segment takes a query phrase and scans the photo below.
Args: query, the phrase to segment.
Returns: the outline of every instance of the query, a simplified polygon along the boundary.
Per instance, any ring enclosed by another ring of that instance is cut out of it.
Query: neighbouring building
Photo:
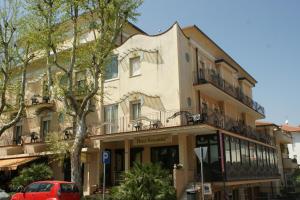
[[[130,169],[134,162],[149,163],[160,163],[162,167],[169,170],[173,178],[179,200],[189,186],[200,181],[200,165],[194,151],[195,147],[207,147],[207,154],[203,159],[204,177],[205,182],[211,183],[214,200],[222,199],[226,196],[232,199],[254,199],[261,193],[260,186],[277,182],[281,177],[278,170],[277,146],[271,133],[256,131],[255,121],[265,117],[265,109],[253,100],[252,88],[258,83],[254,78],[196,26],[182,28],[176,23],[167,30],[157,35],[148,35],[130,23],[120,37],[115,53],[104,80],[105,96],[102,105],[95,100],[95,111],[88,116],[89,135],[82,153],[82,162],[84,193],[91,194],[102,184],[103,174],[103,166],[101,162],[101,155],[104,150],[111,152],[111,163],[106,166],[106,183],[110,186],[117,185],[121,179],[120,173]],[[12,175],[26,163],[37,161],[41,157],[49,159],[44,139],[47,134],[57,131],[67,135],[70,124],[57,113],[58,102],[43,95],[46,82],[45,60],[41,59],[32,63],[28,82],[26,114],[23,119],[1,137],[0,162],[1,177],[5,175]],[[68,180],[70,176],[70,165],[68,159],[60,168],[57,163],[49,162],[55,172],[55,178]],[[81,71],[75,74],[78,89],[87,81],[86,72]],[[80,37],[89,37],[89,32]]]
[[[281,179],[273,185],[265,185],[265,187],[263,188],[270,189],[271,187],[271,193],[268,194],[271,194],[276,195],[280,194],[281,190],[285,188],[288,188],[292,186],[291,175],[298,167],[297,162],[296,164],[295,160],[290,158],[289,155],[291,155],[288,149],[288,145],[292,144],[293,143],[292,136],[290,132],[286,132],[282,127],[273,123],[267,122],[258,121],[256,122],[257,132],[262,133],[267,133],[274,136],[274,144],[276,145],[278,162],[278,168]]]

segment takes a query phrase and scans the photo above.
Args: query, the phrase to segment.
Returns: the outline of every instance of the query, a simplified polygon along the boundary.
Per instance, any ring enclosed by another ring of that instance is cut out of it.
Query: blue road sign
[[[111,160],[111,156],[109,151],[103,151],[102,156],[102,163],[105,164],[110,164]]]

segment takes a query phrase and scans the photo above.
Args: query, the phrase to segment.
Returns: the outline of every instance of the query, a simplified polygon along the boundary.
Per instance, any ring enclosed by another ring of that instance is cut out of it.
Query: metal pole
[[[201,157],[200,161],[201,165],[201,192],[202,200],[204,200],[204,188],[203,173],[203,152],[202,147],[200,147],[201,149]]]
[[[103,178],[103,192],[102,190],[103,194],[102,196],[103,200],[105,199],[105,189],[106,175],[106,165],[104,162],[104,168],[103,173],[104,171],[103,175],[104,173]]]

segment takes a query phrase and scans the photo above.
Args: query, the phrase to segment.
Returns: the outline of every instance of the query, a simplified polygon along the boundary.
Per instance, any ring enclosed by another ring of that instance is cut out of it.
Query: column
[[[94,192],[98,185],[99,188],[100,182],[100,152],[98,151],[96,152],[90,153],[89,166],[89,179],[90,185],[89,183],[90,189],[90,193]]]
[[[130,168],[130,140],[126,139],[124,142],[124,146],[125,156],[124,155],[125,159],[125,171],[128,171]]]

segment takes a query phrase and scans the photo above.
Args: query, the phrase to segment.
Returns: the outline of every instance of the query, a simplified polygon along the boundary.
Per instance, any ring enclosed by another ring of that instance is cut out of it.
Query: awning
[[[0,171],[11,170],[16,170],[18,166],[20,166],[37,159],[40,157],[27,157],[25,158],[18,158],[6,159],[0,160]]]

